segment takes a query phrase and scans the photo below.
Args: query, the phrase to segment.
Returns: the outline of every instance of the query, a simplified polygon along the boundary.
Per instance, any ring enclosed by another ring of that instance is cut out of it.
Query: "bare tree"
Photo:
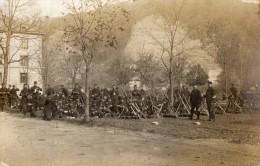
[[[11,40],[12,38],[14,33],[26,33],[31,31],[37,24],[38,15],[36,14],[30,17],[23,15],[23,11],[30,5],[30,1],[12,0],[6,0],[3,6],[0,10],[0,29],[1,37],[2,43],[1,41],[0,48],[1,50],[3,55],[2,60],[3,58],[4,73],[3,82],[6,86],[7,82],[8,72],[8,67],[10,63],[18,62],[12,59],[21,47],[22,45],[18,47],[16,52],[15,50],[11,56],[10,53]],[[18,60],[19,61],[22,59]]]
[[[230,69],[234,66],[234,62],[239,60],[238,54],[242,43],[242,38],[241,40],[240,34],[237,28],[234,24],[228,23],[224,20],[220,19],[216,20],[214,20],[208,23],[207,26],[207,30],[208,42],[212,44],[209,48],[210,55],[213,55],[216,59],[223,69],[224,79],[224,89],[225,93],[227,93],[228,85],[228,73]]]
[[[132,79],[134,75],[134,69],[132,68],[132,64],[133,64],[130,59],[126,59],[128,58],[121,56],[123,57],[118,57],[112,61],[112,62],[108,70],[109,75],[113,78],[113,84],[115,84],[119,86],[123,86],[128,84]]]
[[[81,0],[77,1],[71,0],[65,3],[66,8],[70,11],[70,14],[63,20],[67,23],[64,29],[64,34],[68,39],[67,43],[70,43],[74,50],[78,50],[81,56],[84,63],[85,69],[85,91],[86,97],[85,106],[85,120],[89,122],[89,74],[91,67],[92,62],[95,55],[99,50],[102,46],[111,47],[116,47],[117,41],[116,35],[116,31],[124,31],[123,25],[126,21],[129,15],[129,12],[122,8],[114,9],[110,1],[105,3],[101,0]]]
[[[135,63],[137,67],[136,66],[136,70],[139,74],[140,79],[143,85],[144,84],[145,84],[151,87],[152,92],[154,95],[154,89],[156,84],[162,80],[161,77],[162,73],[162,69],[157,60],[156,59],[155,55],[146,51],[142,49],[138,54],[139,55],[137,60]]]
[[[182,77],[174,74],[177,74],[184,69],[183,65],[186,59],[184,54],[185,50],[184,42],[187,37],[189,33],[188,26],[184,20],[187,21],[184,15],[185,13],[185,1],[174,0],[167,3],[163,3],[159,5],[156,11],[158,17],[154,23],[158,29],[157,29],[156,33],[150,32],[146,30],[148,34],[152,39],[156,45],[160,47],[161,53],[160,58],[162,62],[168,77],[170,85],[171,97],[171,106],[174,102],[174,95],[173,91],[174,85],[174,79],[178,81]]]
[[[60,62],[60,66],[63,71],[64,71],[66,76],[70,78],[71,82],[71,87],[73,87],[76,82],[76,79],[77,75],[81,73],[81,68],[82,70],[83,63],[81,55],[77,52],[69,49],[69,47],[66,47],[65,49],[66,51],[63,50],[61,53],[61,57],[62,57]]]

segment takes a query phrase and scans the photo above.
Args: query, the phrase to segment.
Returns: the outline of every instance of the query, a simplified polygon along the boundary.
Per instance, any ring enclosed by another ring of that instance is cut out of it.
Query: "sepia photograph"
[[[260,87],[260,25],[260,0],[0,0],[0,166],[260,166]]]

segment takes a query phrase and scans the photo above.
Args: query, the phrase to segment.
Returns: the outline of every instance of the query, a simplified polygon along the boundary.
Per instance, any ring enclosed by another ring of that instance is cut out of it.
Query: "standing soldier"
[[[102,96],[101,93],[100,87],[97,86],[97,84],[95,84],[94,87],[91,92],[91,102],[93,103],[90,103],[94,106],[94,110],[98,112],[100,111],[101,99]]]
[[[69,93],[67,87],[66,89],[64,85],[60,85],[60,97],[63,97],[63,95],[66,99],[69,95]]]
[[[43,113],[44,114],[43,119],[46,120],[51,120],[51,118],[56,116],[57,110],[55,107],[54,96],[55,92],[53,88],[48,84],[47,87],[46,92],[46,96],[44,104],[44,108]]]
[[[5,84],[2,84],[2,87],[0,89],[0,111],[4,111],[4,107],[7,102],[8,89],[5,87]]]
[[[45,92],[47,96],[51,96],[54,95],[55,92],[53,88],[48,84],[47,87],[46,92]]]
[[[99,100],[101,96],[101,92],[99,86],[98,88],[97,84],[95,84],[94,87],[91,92],[91,97],[94,101],[98,101]]]
[[[16,87],[14,84],[11,90],[10,89],[11,102],[11,106],[17,107],[18,106],[18,102],[19,98],[17,94],[17,92],[20,90],[17,88]]]
[[[22,113],[26,114],[27,110],[28,96],[30,94],[29,90],[30,92],[28,85],[26,84],[24,84],[23,88],[20,93],[21,99],[21,103],[20,107],[21,106],[20,108]]]
[[[234,85],[235,84],[232,84],[230,90],[231,94],[235,101],[237,98],[238,92]]]
[[[146,94],[145,89],[144,91],[144,87],[142,87],[140,91],[140,94],[142,98],[145,98]]]
[[[202,98],[200,90],[197,89],[197,85],[194,85],[193,88],[194,88],[191,93],[190,97],[191,109],[191,114],[189,118],[191,121],[193,118],[194,110],[196,109],[197,116],[197,120],[199,120],[200,112],[199,113],[199,108],[201,104]]]
[[[119,92],[115,85],[113,85],[112,89],[110,91],[110,96],[112,104],[112,107],[113,111],[117,113],[117,109],[119,94]]]
[[[71,97],[73,101],[74,99],[74,101],[78,99],[81,99],[82,95],[81,87],[77,84],[79,83],[75,83],[75,86],[71,93]]]
[[[137,90],[137,85],[134,85],[134,88],[132,92],[132,97],[134,101],[136,101],[140,99],[141,99],[141,95],[138,89]]]
[[[213,103],[215,98],[216,98],[214,89],[212,87],[212,82],[210,81],[208,81],[208,88],[205,95],[206,99],[206,102],[209,115],[209,121],[213,121],[211,120],[215,121],[215,111],[216,110],[212,109],[212,103]]]
[[[12,85],[9,85],[7,91],[8,91],[7,98],[7,102],[9,107],[11,107],[11,99],[12,101],[11,97],[11,93]]]
[[[36,112],[39,106],[39,104],[40,94],[41,96],[40,91],[42,91],[42,87],[41,89],[37,84],[37,81],[34,81],[34,86],[32,86],[30,90],[32,95],[33,106],[34,106],[33,108]]]

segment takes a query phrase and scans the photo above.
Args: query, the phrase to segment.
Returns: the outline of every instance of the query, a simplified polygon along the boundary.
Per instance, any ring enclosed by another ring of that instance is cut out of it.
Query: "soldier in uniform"
[[[48,84],[47,86],[46,93],[46,98],[44,104],[44,108],[43,112],[44,116],[43,117],[44,120],[50,120],[53,118],[51,117],[55,117],[57,112],[57,108],[56,110],[55,105],[54,98],[56,97],[54,96],[55,92],[53,88]]]
[[[24,84],[23,88],[20,93],[21,98],[21,102],[20,106],[21,112],[25,114],[27,111],[28,96],[30,94],[30,90],[28,86],[28,84]]]
[[[7,95],[7,102],[9,107],[11,107],[11,99],[12,101],[11,97],[11,93],[12,85],[9,85],[7,90],[9,93]]]
[[[232,96],[233,96],[236,101],[238,93],[238,92],[234,85],[235,84],[232,84],[230,90]]]
[[[91,96],[94,101],[100,100],[101,94],[100,88],[96,85],[98,84],[95,84],[94,87],[91,92]]]
[[[101,92],[100,87],[97,86],[97,84],[95,84],[94,87],[91,92],[91,96],[92,106],[94,107],[94,111],[97,111],[98,113],[100,112],[101,100],[102,96]]]
[[[14,84],[12,88],[10,91],[11,102],[11,106],[17,106],[18,104],[19,96],[18,98],[17,92],[20,90],[17,88],[16,87]]]
[[[110,91],[110,96],[112,107],[111,106],[112,111],[116,112],[117,114],[117,107],[119,100],[118,102],[119,98],[119,92],[116,86],[114,84],[112,88]]]
[[[194,85],[193,88],[194,88],[191,93],[190,96],[191,110],[191,114],[189,118],[191,121],[193,118],[194,110],[196,109],[197,116],[197,120],[199,120],[200,113],[199,109],[201,105],[202,98],[201,93],[199,89],[197,89],[197,85]]]
[[[146,93],[143,87],[142,87],[140,91],[140,94],[142,98],[145,98],[146,94]]]
[[[81,88],[78,83],[75,83],[75,86],[71,93],[71,97],[73,101],[79,100],[82,102],[84,102],[80,100],[82,100],[82,93]]]
[[[0,111],[4,111],[4,107],[6,103],[7,105],[8,100],[7,102],[8,98],[8,90],[5,86],[5,84],[2,84],[2,87],[0,89]]]
[[[47,87],[46,92],[45,92],[47,96],[55,95],[54,94],[55,92],[53,88],[48,84]]]
[[[64,96],[66,99],[69,95],[69,93],[67,87],[66,89],[64,85],[60,85],[60,92],[61,96],[60,97]]]
[[[132,97],[134,101],[140,100],[142,96],[141,95],[138,89],[137,90],[137,85],[134,85],[134,88],[132,92]]]
[[[207,107],[209,115],[209,121],[213,121],[211,120],[215,121],[215,112],[213,108],[212,110],[212,104],[214,101],[216,97],[215,95],[215,91],[212,87],[212,82],[210,81],[208,81],[208,88],[205,95]]]
[[[30,91],[32,95],[32,96],[33,107],[34,111],[38,111],[37,110],[39,106],[39,104],[40,94],[41,96],[40,91],[42,91],[42,87],[41,89],[37,84],[37,81],[34,81],[34,86],[31,87]]]

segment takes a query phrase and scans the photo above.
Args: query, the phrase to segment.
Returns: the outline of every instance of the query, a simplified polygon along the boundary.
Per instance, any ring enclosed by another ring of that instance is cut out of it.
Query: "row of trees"
[[[77,76],[83,74],[86,96],[86,120],[89,120],[89,90],[90,82],[93,77],[94,70],[98,70],[97,76],[103,72],[108,74],[104,75],[103,82],[107,79],[116,84],[126,84],[136,75],[140,78],[142,82],[154,89],[159,83],[168,81],[170,85],[172,100],[173,98],[173,86],[187,83],[191,85],[195,83],[204,84],[208,78],[207,75],[199,64],[190,65],[191,57],[190,52],[193,48],[188,45],[189,41],[199,39],[203,46],[195,46],[207,52],[219,64],[224,72],[220,75],[224,77],[219,79],[224,91],[227,92],[228,84],[232,81],[240,74],[241,83],[245,83],[249,79],[242,79],[247,75],[243,72],[250,72],[253,68],[248,67],[256,55],[254,51],[250,52],[250,58],[244,57],[247,50],[253,50],[253,47],[258,47],[256,37],[260,28],[252,24],[260,17],[255,16],[252,20],[252,14],[243,8],[243,4],[233,0],[225,1],[207,0],[194,1],[188,0],[173,0],[157,1],[149,8],[145,8],[145,5],[150,4],[149,0],[138,2],[138,1],[131,5],[124,3],[116,4],[112,1],[92,0],[69,0],[64,4],[69,11],[69,13],[60,18],[54,20],[48,19],[44,20],[44,24],[39,24],[37,15],[29,17],[24,17],[20,16],[22,9],[28,7],[28,4],[18,0],[7,0],[6,5],[1,11],[1,31],[5,34],[6,44],[1,46],[3,54],[4,78],[3,82],[6,84],[8,72],[8,65],[13,61],[10,61],[10,41],[13,33],[18,32],[24,33],[37,30],[38,25],[45,29],[44,56],[40,63],[43,69],[41,72],[44,81],[49,83],[54,80],[61,79],[60,82],[64,81],[67,77],[71,78],[72,85],[77,81]],[[135,60],[124,55],[124,49],[131,35],[131,29],[137,21],[142,20],[144,17],[152,15],[154,29],[148,26],[143,27],[145,33],[149,36],[149,40],[157,49],[157,51],[146,49],[140,50],[138,57]],[[241,16],[251,17],[245,22],[241,21]],[[62,74],[57,75],[57,67],[53,69],[57,63]],[[239,66],[245,70],[238,72]],[[235,11],[229,8],[236,6]],[[230,81],[230,75],[235,75]],[[249,5],[250,9],[255,8]],[[207,12],[206,16],[202,11]],[[218,9],[223,9],[220,13]]]

